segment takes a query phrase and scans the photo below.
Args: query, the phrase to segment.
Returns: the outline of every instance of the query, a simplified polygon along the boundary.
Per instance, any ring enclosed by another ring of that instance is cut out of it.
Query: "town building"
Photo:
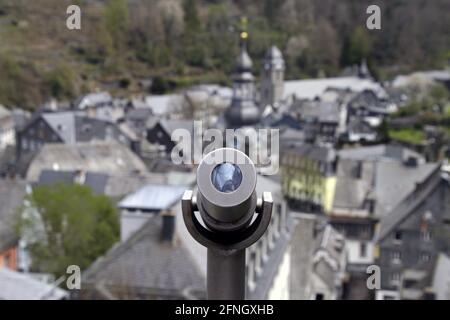
[[[321,213],[329,212],[332,208],[333,200],[335,192],[336,180],[336,153],[333,148],[325,147],[309,144],[302,144],[289,148],[283,148],[281,156],[281,180],[283,193],[287,200],[290,208],[300,212]]]
[[[398,204],[390,213],[381,220],[380,232],[377,238],[377,243],[379,247],[379,256],[377,261],[382,271],[381,276],[381,288],[377,293],[377,299],[397,299],[401,297],[411,299],[417,299],[422,296],[409,295],[413,286],[427,281],[426,277],[432,277],[432,273],[435,268],[439,254],[448,254],[450,249],[450,201],[450,182],[448,174],[442,172],[437,166],[423,181],[415,184],[413,188]]]
[[[45,144],[58,143],[62,143],[70,145],[80,142],[87,142],[96,140],[105,141],[117,141],[127,146],[133,150],[136,145],[135,141],[118,127],[115,123],[95,118],[87,117],[72,111],[64,111],[66,112],[39,113],[23,128],[17,134],[18,138],[17,147],[19,158],[24,154],[38,152]]]
[[[295,224],[290,247],[291,257],[290,292],[290,299],[297,300],[337,300],[343,298],[343,293],[346,277],[346,253],[345,238],[330,225],[316,216],[307,214],[295,213],[291,213]]]

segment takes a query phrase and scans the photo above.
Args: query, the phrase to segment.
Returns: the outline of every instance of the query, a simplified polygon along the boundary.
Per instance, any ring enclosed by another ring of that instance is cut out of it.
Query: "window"
[[[396,286],[398,286],[400,282],[400,274],[396,272],[392,273],[391,273],[390,277],[390,281],[391,285]]]
[[[422,232],[421,230],[421,235],[420,235],[422,240],[425,241],[430,241],[431,239],[431,232],[428,230],[423,230]]]
[[[401,263],[401,256],[402,256],[400,251],[392,251],[391,254],[392,263],[397,264]]]
[[[421,252],[419,256],[420,261],[423,262],[428,262],[431,260],[431,256],[430,253],[426,252]]]
[[[394,240],[397,242],[401,242],[402,240],[402,232],[398,230],[394,232]]]
[[[361,242],[360,245],[360,257],[364,258],[367,257],[367,243],[363,242]]]

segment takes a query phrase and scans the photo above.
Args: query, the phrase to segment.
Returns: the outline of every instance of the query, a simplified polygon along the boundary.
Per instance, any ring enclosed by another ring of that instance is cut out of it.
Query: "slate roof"
[[[157,211],[166,209],[173,205],[177,201],[181,198],[186,188],[185,187],[164,185],[146,185],[137,191],[124,198],[119,204],[119,207],[123,209],[136,209],[153,210]]]
[[[21,180],[0,179],[0,253],[4,250],[8,249],[16,243],[18,239],[15,230],[15,218],[16,210],[23,204],[23,200],[26,194],[26,182]]]
[[[375,206],[374,217],[381,218],[389,213],[405,197],[414,189],[416,184],[421,182],[440,166],[436,163],[423,163],[423,157],[415,152],[403,147],[391,145],[378,145],[374,146],[346,149],[338,151],[339,161],[337,168],[337,179],[336,190],[333,202],[333,206],[336,210],[335,214],[338,214],[338,209],[344,209],[353,214],[362,214],[364,210],[365,200],[375,200]],[[408,165],[404,162],[410,157],[419,157],[420,159],[416,166]]]
[[[336,157],[336,151],[332,148],[310,144],[299,144],[292,148],[286,150],[286,154],[295,154],[315,160],[320,161],[326,161],[324,162],[334,161]]]
[[[0,300],[59,300],[67,298],[68,296],[67,292],[61,289],[37,280],[28,275],[4,268],[0,268]]]
[[[38,180],[38,184],[43,185],[49,185],[57,183],[65,183],[69,184],[73,183],[76,176],[76,172],[74,171],[61,171],[47,170],[43,170],[40,175]]]
[[[372,90],[377,94],[384,95],[384,89],[377,83],[370,79],[363,79],[353,76],[351,77],[340,77],[320,79],[294,80],[285,81],[284,90],[284,99],[294,95],[298,99],[303,99],[312,100],[319,97],[329,88],[344,89],[348,89],[355,92],[360,92],[367,89]]]
[[[148,107],[149,108],[139,107],[135,107],[127,112],[126,114],[126,118],[130,120],[142,120],[150,118],[152,115],[153,117],[153,111]]]
[[[292,107],[294,111],[298,112],[302,119],[314,119],[319,122],[338,123],[340,117],[339,104],[334,102],[310,101],[302,101]]]
[[[178,240],[175,245],[170,245],[161,241],[162,218],[158,215],[153,215],[144,226],[126,241],[115,246],[103,257],[96,261],[83,275],[83,286],[94,287],[102,286],[106,288],[121,287],[128,288],[130,294],[140,294],[136,290],[142,290],[147,294],[152,293],[159,297],[165,294],[167,298],[186,298],[186,295],[192,294],[197,297],[204,297],[205,287],[205,280],[204,273],[196,267],[195,259],[189,249],[184,245],[185,241],[177,230]],[[179,224],[177,220],[177,229]]]
[[[115,174],[113,175],[129,174],[133,172],[143,172],[147,171],[146,167],[142,160],[124,145],[114,141],[97,141],[86,143],[78,143],[70,145],[64,144],[47,144],[43,146],[36,155],[30,165],[27,172],[27,180],[32,181],[37,181],[42,170],[49,169],[67,171],[74,171],[79,170]]]
[[[195,175],[191,173],[171,172],[166,174],[152,173],[110,174],[88,171],[89,172],[73,171],[43,170],[40,175],[37,184],[52,184],[61,182],[70,184],[75,183],[80,183],[89,186],[96,194],[104,194],[110,197],[117,198],[121,198],[147,185],[152,184],[161,185],[165,184],[170,186],[175,185],[191,185],[195,179]],[[84,175],[84,179],[78,180],[76,178]]]
[[[173,94],[169,94],[167,95],[155,95],[147,96],[145,99],[146,103],[149,105],[154,114],[155,115],[159,116],[167,114],[170,112],[170,108],[172,103],[178,99],[179,99],[179,95]]]
[[[408,157],[414,157],[418,159],[423,163],[424,159],[422,155],[410,149],[398,145],[394,145],[380,144],[382,145],[369,146],[354,148],[343,149],[337,152],[341,159],[364,160],[364,161],[387,160],[391,159],[398,161],[404,161],[408,159]]]
[[[382,217],[386,215],[394,209],[402,199],[412,192],[418,183],[421,183],[425,180],[434,172],[440,168],[440,164],[436,163],[428,163],[414,167],[409,167],[397,162],[381,162],[377,164],[375,175],[375,198],[377,199],[375,213],[378,217]]]
[[[122,126],[122,127],[112,122],[105,120],[86,116],[73,111],[66,111],[64,112],[46,112],[38,115],[33,119],[36,119],[40,116],[52,129],[60,138],[65,144],[73,144],[77,142],[90,141],[95,139],[102,140],[108,139],[108,127],[117,130],[117,137],[121,134],[131,140],[135,139],[134,134]],[[35,121],[30,121],[29,124],[30,125]]]
[[[62,183],[71,184],[76,183],[76,179],[80,172],[74,171],[63,171],[47,170],[43,170],[40,175],[38,180],[38,184],[43,185],[51,185],[57,183]],[[84,181],[83,184],[90,187],[94,193],[100,194],[104,194],[106,189],[109,177],[107,174],[101,173],[91,172],[87,172],[84,177]]]
[[[440,168],[439,164],[435,164],[428,169],[430,170],[421,180],[411,184],[408,192],[404,192],[404,196],[400,196],[395,207],[389,208],[386,213],[390,213],[381,220],[381,225],[379,235],[376,241],[382,241],[397,225],[403,221],[413,213],[415,208],[417,208],[443,181],[440,172]],[[391,198],[395,197],[395,191],[387,190],[385,191],[394,193]],[[409,196],[414,192],[414,197]]]
[[[193,128],[194,122],[191,120],[181,120],[163,119],[159,121],[161,125],[166,131],[170,136],[175,130],[180,129],[185,129],[189,131],[191,133],[193,133],[194,126]]]

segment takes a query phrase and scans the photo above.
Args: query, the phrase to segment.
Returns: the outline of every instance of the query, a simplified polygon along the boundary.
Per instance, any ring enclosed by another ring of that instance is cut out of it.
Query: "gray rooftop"
[[[293,110],[300,114],[301,118],[306,119],[314,119],[320,122],[331,123],[335,123],[339,122],[340,114],[339,108],[339,104],[334,102],[312,101],[302,101],[297,104],[293,106]]]
[[[336,190],[333,203],[334,209],[344,209],[348,212],[351,211],[355,214],[360,214],[368,208],[364,208],[366,200],[375,200],[375,206],[374,217],[381,218],[393,210],[407,195],[413,191],[417,183],[421,183],[434,171],[440,166],[436,163],[419,164],[416,166],[407,166],[403,162],[390,159],[374,160],[378,157],[371,154],[366,158],[370,159],[366,161],[361,161],[360,155],[354,158],[340,158],[337,170],[337,179]],[[336,210],[335,214],[339,214]]]
[[[185,187],[174,186],[164,185],[148,185],[143,187],[134,193],[128,196],[119,203],[119,207],[123,209],[130,209],[153,210],[157,211],[167,209],[180,199],[185,190]]]
[[[102,258],[92,265],[83,275],[83,283],[95,288],[101,286],[107,289],[116,286],[121,286],[129,288],[131,297],[140,294],[133,290],[143,290],[147,294],[151,292],[157,297],[163,296],[185,298],[191,295],[204,298],[205,284],[204,273],[197,267],[191,251],[184,245],[185,240],[177,230],[178,238],[174,246],[161,241],[162,220],[160,215],[155,215],[137,232],[126,241],[115,246]],[[177,229],[179,224],[177,220]]]
[[[379,231],[378,241],[382,241],[396,226],[412,214],[415,210],[435,189],[439,187],[443,180],[441,177],[439,164],[434,164],[429,167],[427,171],[420,180],[410,183],[408,190],[403,192],[396,200],[394,205],[386,209],[385,215],[381,221],[380,232]],[[395,196],[400,190],[386,190],[387,193],[391,192],[390,198],[395,200]]]
[[[413,191],[418,183],[421,183],[429,177],[434,171],[440,167],[440,164],[436,163],[430,163],[419,165],[416,167],[409,167],[397,162],[381,162],[377,164],[375,175],[376,186],[375,187],[375,196],[377,200],[375,214],[379,217],[383,217],[393,210],[405,197]]]
[[[48,144],[44,145],[34,158],[29,167],[27,173],[27,180],[32,181],[37,181],[42,170],[48,169],[66,171],[82,170],[87,171],[106,173],[117,175],[129,174],[133,172],[143,172],[147,171],[146,167],[142,160],[124,145],[114,141],[104,142],[96,141],[98,142],[78,143],[70,145],[62,144]]]
[[[6,268],[0,268],[0,300],[59,300],[67,298],[68,294],[64,290],[49,284],[36,280],[29,275],[10,270]]]
[[[338,152],[339,157],[343,159],[362,160],[366,161],[383,160],[390,160],[404,161],[408,159],[408,157],[414,157],[418,159],[423,163],[424,159],[422,155],[412,150],[402,146],[396,145],[391,145],[381,144],[383,145],[368,146],[355,148],[343,149]]]
[[[287,149],[285,154],[293,154],[309,158],[318,161],[326,161],[324,162],[334,161],[336,157],[336,151],[332,148],[310,144],[299,144],[294,147]]]

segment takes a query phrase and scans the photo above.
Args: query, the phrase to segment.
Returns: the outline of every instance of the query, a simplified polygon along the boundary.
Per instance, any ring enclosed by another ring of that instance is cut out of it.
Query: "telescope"
[[[271,192],[263,192],[262,197],[258,198],[255,190],[257,179],[255,166],[249,157],[239,150],[231,148],[220,148],[209,153],[202,159],[197,170],[197,195],[191,190],[186,190],[182,199],[182,209],[184,222],[189,232],[195,240],[207,248],[207,298],[214,300],[244,300],[246,288],[245,261],[245,250],[259,239],[265,232],[270,222],[273,204]]]

